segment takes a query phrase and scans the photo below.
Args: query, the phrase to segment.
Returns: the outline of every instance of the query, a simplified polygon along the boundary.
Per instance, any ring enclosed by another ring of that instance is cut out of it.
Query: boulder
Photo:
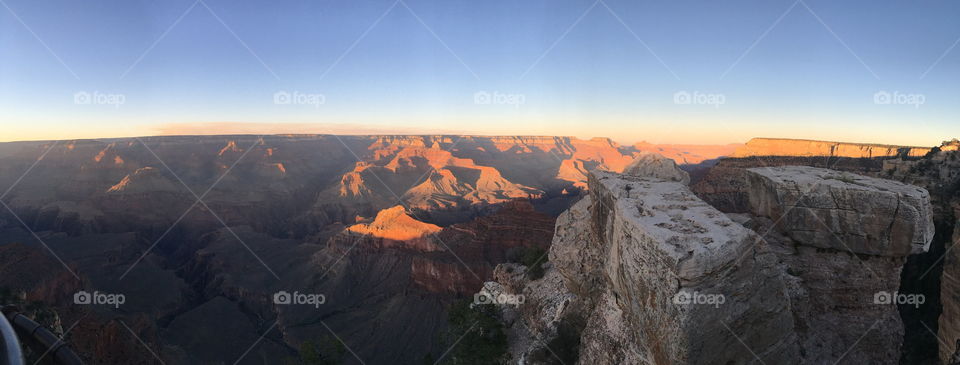
[[[929,193],[923,188],[894,181],[805,166],[747,168],[748,174],[750,207],[753,214],[770,218],[777,222],[776,227],[794,240],[803,245],[862,254],[891,257],[901,257],[914,253],[926,252],[934,235],[933,216]]]

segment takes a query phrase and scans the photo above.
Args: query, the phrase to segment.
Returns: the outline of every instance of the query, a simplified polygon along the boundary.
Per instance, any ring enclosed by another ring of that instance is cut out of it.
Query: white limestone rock
[[[777,228],[799,243],[804,245],[870,255],[897,257],[927,251],[934,234],[933,216],[929,193],[923,188],[894,181],[806,166],[747,168],[750,204],[753,215],[769,217],[777,223]]]

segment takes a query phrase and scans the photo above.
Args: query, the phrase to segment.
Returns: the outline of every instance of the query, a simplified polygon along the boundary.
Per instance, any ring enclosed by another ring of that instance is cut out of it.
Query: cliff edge
[[[899,359],[904,330],[897,311],[900,271],[908,255],[928,250],[933,230],[929,194],[922,188],[896,182],[816,168],[794,166],[746,171],[748,213],[726,215],[695,196],[683,182],[593,170],[588,177],[589,194],[559,217],[544,278],[531,279],[523,274],[525,267],[514,264],[498,266],[492,289],[528,298],[522,304],[507,308],[512,358],[523,364],[547,362],[535,355],[560,343],[575,343],[577,364],[720,364],[760,362],[781,364],[858,363],[895,364]]]

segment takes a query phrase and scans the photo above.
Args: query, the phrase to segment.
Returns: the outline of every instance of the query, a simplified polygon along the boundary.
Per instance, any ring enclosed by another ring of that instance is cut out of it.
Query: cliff
[[[521,274],[526,268],[502,265],[495,270],[496,283],[488,283],[488,290],[524,295],[528,299],[515,309],[504,307],[510,338],[535,337],[541,341],[510,344],[514,360],[539,364],[536,354],[570,333],[563,328],[574,326],[579,364],[649,363],[654,364],[720,364],[752,362],[817,364],[839,362],[897,364],[904,336],[897,308],[884,294],[896,300],[901,268],[907,256],[927,250],[933,231],[929,194],[922,188],[891,181],[807,167],[749,169],[745,176],[747,214],[724,214],[698,198],[684,184],[655,178],[596,171],[589,175],[589,194],[559,217],[545,277],[531,281]]]
[[[897,304],[906,304],[907,299],[923,297],[921,293],[901,291],[901,271],[909,255],[926,252],[933,238],[934,226],[929,194],[925,189],[893,181],[810,167],[789,166],[785,167],[747,169],[751,219],[745,223],[758,232],[764,232],[764,239],[777,254],[787,278],[790,300],[804,363],[832,363],[842,360],[854,363],[898,364],[905,336]]]
[[[920,157],[929,152],[931,148],[874,144],[838,142],[795,139],[763,138],[753,138],[744,145],[736,149],[730,157],[740,158],[758,156],[804,157],[821,156],[856,158],[873,158],[901,156]]]

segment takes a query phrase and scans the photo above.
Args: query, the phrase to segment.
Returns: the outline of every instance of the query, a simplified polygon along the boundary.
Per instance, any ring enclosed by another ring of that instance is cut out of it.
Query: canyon
[[[954,143],[931,148],[758,138],[741,145],[620,145],[606,138],[545,137],[272,135],[268,136],[190,136],[0,143],[0,187],[11,187],[0,195],[0,288],[29,313],[65,337],[89,363],[297,363],[309,344],[339,343],[347,349],[325,353],[344,363],[419,363],[432,357],[451,362],[450,344],[439,336],[449,330],[448,311],[458,303],[474,300],[476,292],[522,294],[524,304],[499,306],[513,360],[547,364],[576,350],[579,363],[719,363],[760,360],[770,363],[870,362],[891,363],[948,359],[956,349],[926,332],[925,325],[947,339],[958,336],[960,257],[953,251],[958,165]],[[125,294],[126,302],[118,307],[75,305],[72,295],[80,290]],[[916,308],[873,303],[879,293],[925,294],[929,303]],[[323,295],[324,304],[288,305],[274,297],[281,292],[296,296]],[[720,306],[697,305],[696,300],[724,294]],[[577,346],[549,348],[556,339],[576,339]],[[544,252],[533,264],[524,259],[531,253]]]
[[[641,150],[634,146],[622,146],[604,138],[584,140],[568,137],[392,136],[273,135],[269,136],[190,136],[0,143],[0,185],[7,189],[0,198],[0,265],[6,274],[0,285],[27,312],[66,337],[89,363],[204,363],[219,362],[260,363],[267,359],[296,361],[303,345],[339,338],[359,356],[340,359],[346,362],[419,362],[425,355],[442,355],[438,334],[446,327],[446,308],[479,289],[498,263],[506,262],[520,250],[549,247],[556,215],[578,199],[591,169],[622,171]],[[123,294],[127,301],[117,308],[75,305],[72,295],[80,291]],[[327,301],[321,306],[279,305],[271,297],[279,292],[322,294]],[[717,158],[708,151],[699,151],[696,158]]]

